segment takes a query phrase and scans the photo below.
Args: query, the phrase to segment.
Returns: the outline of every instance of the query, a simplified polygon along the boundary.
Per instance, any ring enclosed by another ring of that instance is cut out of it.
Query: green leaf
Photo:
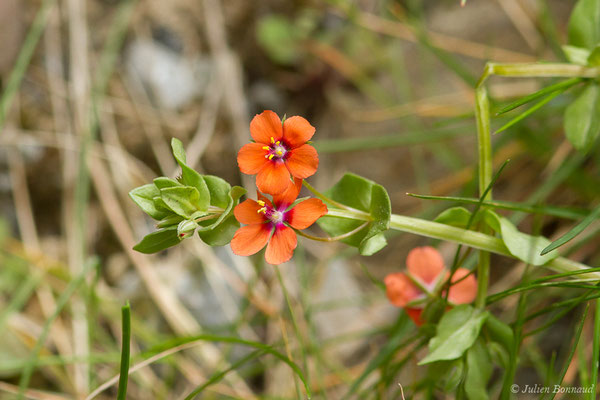
[[[200,207],[201,204],[198,192],[195,187],[185,186],[178,187],[172,187],[159,190],[161,193],[161,198],[164,202],[172,211],[181,216],[187,218],[191,218],[193,214],[199,211],[207,211],[208,205],[203,208]]]
[[[540,236],[532,236],[519,231],[509,220],[489,210],[486,210],[485,217],[486,223],[493,229],[500,234],[503,241],[511,254],[517,258],[529,264],[536,266],[543,265],[557,257],[559,252],[554,251],[544,255],[540,255],[541,251],[551,243],[547,238]]]
[[[583,48],[574,46],[564,45],[562,49],[569,62],[580,65],[584,66],[588,64],[588,60],[590,55],[590,50]]]
[[[358,210],[366,212],[371,216],[372,220],[366,228],[343,240],[342,242],[358,248],[362,255],[371,255],[380,250],[387,244],[383,232],[389,228],[391,213],[391,205],[388,194],[382,186],[360,176],[347,172],[331,189],[326,192],[327,196],[336,201]],[[331,236],[338,236],[349,232],[357,228],[364,223],[364,221],[326,216],[316,220],[320,227]]]
[[[150,254],[158,252],[178,244],[180,241],[177,235],[177,227],[171,227],[157,231],[145,236],[140,243],[136,244],[133,249],[141,253]]]
[[[481,328],[490,313],[477,309],[469,305],[460,305],[451,310],[443,316],[438,325],[436,336],[429,341],[429,354],[417,365],[422,365],[437,361],[458,359],[471,347],[479,335]]]
[[[557,248],[563,245],[581,233],[589,225],[600,217],[600,206],[597,206],[591,213],[578,224],[558,239],[542,250],[541,255],[544,255]]]
[[[446,361],[440,361],[430,364],[427,373],[427,377],[433,386],[440,388],[445,393],[450,393],[456,390],[463,379],[463,377],[465,370],[465,366],[462,359]]]
[[[175,138],[172,138],[171,145],[174,157],[182,169],[181,181],[184,185],[196,188],[199,194],[200,205],[200,209],[206,210],[211,203],[210,194],[209,190],[202,176],[186,164],[186,155],[181,141]]]
[[[386,246],[387,242],[383,234],[390,227],[391,209],[391,202],[387,192],[381,185],[373,184],[371,189],[370,214],[373,220],[369,225],[368,231],[360,243],[359,250],[360,254],[366,256],[370,256]]]
[[[209,175],[204,175],[203,178],[206,185],[209,191],[210,195],[210,205],[218,207],[225,209],[229,205],[231,185],[227,182],[221,178],[215,176]]]
[[[153,184],[147,184],[134,189],[129,192],[130,197],[143,211],[156,220],[161,220],[172,214],[170,212],[159,205],[157,206],[154,201],[154,197],[160,196],[160,190]]]
[[[600,45],[597,45],[592,51],[589,56],[587,60],[587,64],[591,67],[596,67],[600,66]]]
[[[238,203],[239,199],[242,195],[246,193],[245,189],[238,186],[235,186],[229,190],[227,194],[227,204],[222,214],[215,220],[211,220],[201,221],[200,224],[199,231],[209,231],[216,228],[220,224],[232,213],[233,209]]]
[[[467,370],[464,387],[468,400],[485,400],[490,399],[486,388],[489,380],[492,374],[492,368],[491,359],[488,351],[480,338],[467,352],[466,363],[467,361]]]
[[[593,83],[589,83],[575,101],[568,106],[565,112],[564,123],[566,136],[576,149],[585,151],[589,149],[594,142],[600,132],[600,90],[598,84]]]
[[[597,0],[579,0],[575,6],[571,15],[568,26],[568,40],[570,45],[592,49],[597,45],[600,40],[600,2]]]
[[[437,216],[434,220],[434,222],[438,222],[444,224],[462,228],[466,227],[470,219],[471,215],[470,211],[463,207],[453,207],[445,210]]]
[[[153,181],[155,185],[159,190],[162,189],[170,187],[176,187],[183,186],[181,183],[173,179],[165,177],[158,177],[153,180]]]
[[[211,246],[223,246],[229,244],[240,225],[239,223],[233,215],[231,215],[217,225],[208,230],[198,230],[199,237],[207,244]]]
[[[492,340],[501,344],[508,352],[512,349],[514,341],[514,335],[512,329],[506,324],[494,316],[495,315],[490,314],[486,321],[485,326],[486,331],[491,339]]]

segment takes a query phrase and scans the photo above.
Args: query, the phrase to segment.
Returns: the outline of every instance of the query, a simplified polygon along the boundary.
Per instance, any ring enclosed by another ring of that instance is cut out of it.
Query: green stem
[[[508,257],[515,258],[500,239],[484,233],[464,229],[440,223],[402,215],[392,214],[391,217],[390,228],[395,230],[464,245],[480,250]],[[557,257],[543,266],[560,273],[582,271],[589,269],[587,265],[561,257]],[[352,212],[344,210],[334,209],[330,209],[327,215],[332,217],[352,219],[362,221],[370,221],[370,216],[364,212]],[[584,278],[600,279],[600,273],[594,272],[587,273]]]
[[[120,368],[120,372],[117,397],[117,400],[125,400],[126,398],[127,389],[129,372],[130,354],[131,328],[130,308],[129,301],[122,309],[122,346]]]
[[[492,200],[492,191],[490,184],[492,181],[493,170],[491,138],[490,126],[489,101],[486,88],[481,86],[476,89],[476,108],[475,110],[477,126],[479,164],[479,190],[482,197],[480,201]],[[485,308],[487,293],[489,282],[490,254],[483,251],[479,253],[479,258],[477,270],[478,274],[478,286],[475,305],[480,308]]]
[[[332,237],[319,237],[308,234],[298,229],[294,229],[297,234],[306,238],[317,241],[326,242],[333,242],[342,240],[347,238],[357,233],[366,227],[370,223],[367,221],[360,225],[356,228],[344,234],[338,236]]]

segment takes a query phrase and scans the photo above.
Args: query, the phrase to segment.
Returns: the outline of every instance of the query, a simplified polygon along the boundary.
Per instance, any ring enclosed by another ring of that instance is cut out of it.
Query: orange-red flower
[[[277,265],[288,261],[292,256],[297,244],[297,237],[293,229],[306,229],[319,218],[327,213],[327,207],[321,200],[313,198],[302,201],[290,208],[292,204],[296,199],[300,191],[302,179],[295,179],[295,183],[289,186],[287,190],[280,194],[273,196],[273,203],[257,191],[258,200],[247,199],[234,209],[234,215],[239,222],[248,225],[238,229],[231,242],[231,248],[235,254],[245,256],[255,254],[267,245],[265,258],[268,263]]]
[[[419,326],[423,323],[421,316],[423,310],[422,306],[411,304],[426,298],[427,293],[433,293],[449,276],[449,272],[445,269],[444,262],[440,254],[435,248],[427,246],[412,249],[406,258],[407,273],[397,273],[389,274],[384,280],[388,298],[393,305],[404,308],[411,319]],[[473,302],[476,296],[477,288],[477,281],[470,271],[464,268],[458,268],[452,276],[452,283],[448,295],[448,301],[452,304],[467,304]]]
[[[256,184],[260,192],[273,195],[281,193],[293,185],[290,179],[290,175],[295,178],[304,179],[310,177],[316,172],[319,163],[317,151],[311,146],[305,143],[311,139],[315,132],[315,128],[305,119],[299,116],[288,117],[283,123],[274,111],[267,110],[253,118],[250,125],[250,133],[255,142],[244,145],[239,151],[237,159],[241,173],[252,175],[257,174]]]

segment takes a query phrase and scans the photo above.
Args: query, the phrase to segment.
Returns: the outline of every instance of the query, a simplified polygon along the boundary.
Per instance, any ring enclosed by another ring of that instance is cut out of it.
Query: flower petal
[[[315,148],[309,145],[304,145],[289,151],[290,155],[286,158],[286,165],[290,173],[295,177],[305,179],[314,174],[318,168],[319,162],[318,154]]]
[[[273,195],[279,194],[286,190],[291,184],[290,175],[288,170],[282,162],[278,161],[268,161],[268,163],[258,172],[256,180],[256,185],[261,192]]]
[[[477,291],[477,280],[473,274],[469,275],[470,271],[464,268],[458,268],[452,276],[452,282],[457,282],[450,287],[448,298],[449,301],[455,304],[466,304],[471,303],[475,300]]]
[[[298,116],[294,116],[286,119],[283,123],[283,139],[292,149],[301,146],[311,139],[316,130],[305,118]]]
[[[423,294],[410,280],[404,273],[393,273],[395,274],[390,274],[385,277],[384,281],[386,288],[387,297],[392,304],[399,307],[404,307],[407,303],[416,299]]]
[[[255,201],[251,199],[248,199],[237,205],[234,209],[234,216],[240,223],[248,225],[251,224],[260,224],[267,221],[264,214],[257,212],[263,207]]]
[[[283,192],[274,196],[273,197],[273,202],[276,208],[280,210],[285,209],[295,201],[301,189],[302,183],[302,179],[294,178],[294,183],[291,185]]]
[[[275,265],[281,264],[291,259],[293,252],[297,245],[297,238],[295,232],[290,228],[282,225],[276,228],[274,233],[267,247],[265,258],[268,263]]]
[[[424,322],[421,318],[423,310],[424,309],[418,308],[406,308],[404,309],[407,314],[415,324],[417,326],[421,326]]]
[[[299,203],[286,213],[286,222],[295,229],[303,229],[307,228],[314,223],[317,219],[326,214],[328,210],[326,205],[320,200],[315,198],[309,199]]]
[[[230,244],[232,251],[236,254],[242,256],[248,256],[256,253],[264,247],[268,240],[272,229],[270,224],[251,224],[253,225],[244,226],[237,230]]]
[[[250,132],[253,139],[258,143],[267,144],[271,144],[271,137],[276,141],[281,139],[283,134],[282,124],[280,119],[275,112],[266,109],[263,113],[255,115],[250,124]]]
[[[444,262],[442,257],[438,251],[435,248],[428,246],[414,248],[410,251],[407,257],[406,262],[408,270],[412,276],[419,279],[428,285],[434,283],[444,268]]]
[[[267,151],[263,149],[263,145],[259,143],[250,143],[245,145],[239,150],[237,158],[238,165],[242,173],[252,175],[257,174],[269,161],[265,157]]]
[[[258,189],[257,192],[256,190],[258,200],[265,202],[265,205],[269,207],[269,208],[273,208],[273,205],[270,200],[261,193],[260,192]]]

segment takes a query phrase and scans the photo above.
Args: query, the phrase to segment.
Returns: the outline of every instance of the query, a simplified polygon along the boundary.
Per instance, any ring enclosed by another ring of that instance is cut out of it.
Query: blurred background
[[[129,299],[132,307],[132,366],[158,354],[162,357],[131,375],[128,399],[180,399],[211,376],[250,352],[248,347],[205,341],[181,344],[168,354],[161,353],[170,340],[204,332],[276,345],[309,373],[315,398],[339,399],[387,343],[387,335],[400,310],[389,305],[379,283],[387,273],[402,271],[407,252],[416,245],[435,244],[449,263],[457,246],[391,232],[386,249],[369,258],[358,256],[356,249],[301,239],[293,260],[279,267],[285,291],[275,270],[259,256],[248,258],[235,257],[228,247],[209,248],[196,238],[152,257],[134,252],[131,247],[156,227],[128,197],[127,192],[160,176],[177,175],[169,144],[172,136],[182,140],[188,152],[188,163],[200,171],[255,190],[240,174],[235,160],[238,149],[249,140],[249,120],[267,108],[283,116],[302,115],[318,130],[313,139],[320,155],[320,171],[308,181],[323,191],[349,170],[386,186],[395,213],[431,219],[453,203],[414,199],[405,193],[477,196],[476,151],[473,88],[486,62],[561,61],[567,22],[574,0],[468,0],[463,8],[458,0],[316,0],[312,1],[174,0],[0,0],[0,6],[0,333],[0,399],[12,399],[28,370],[32,372],[26,395],[33,399],[82,399],[118,373],[121,334],[120,307]],[[600,193],[599,154],[578,155],[564,138],[561,113],[571,97],[559,96],[532,117],[494,137],[494,168],[511,159],[493,190],[497,199],[569,206],[588,206]],[[265,356],[227,375],[207,391],[203,398],[295,398],[299,380],[285,363]],[[518,377],[529,384],[540,381],[552,354],[559,351],[572,318],[567,315],[555,328],[532,338],[522,356],[525,365]],[[491,78],[489,85],[493,107],[543,88],[544,80]],[[492,292],[518,283],[524,266],[500,257],[492,257]],[[572,225],[572,221],[526,217],[519,228],[557,237]],[[591,237],[569,249],[571,258],[596,266],[599,261],[598,240]],[[415,357],[392,379],[408,387],[418,376]],[[376,389],[357,398],[386,397],[387,390],[372,375],[364,386]],[[495,314],[509,322],[516,297],[496,304]],[[545,303],[570,297],[569,290],[549,291],[543,297]],[[115,383],[95,398],[112,399],[117,391]],[[496,129],[511,116],[492,121]]]

